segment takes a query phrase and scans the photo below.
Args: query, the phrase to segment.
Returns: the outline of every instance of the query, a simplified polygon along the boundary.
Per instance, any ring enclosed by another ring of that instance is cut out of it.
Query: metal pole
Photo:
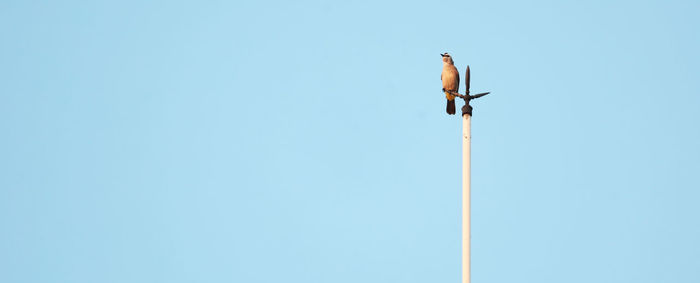
[[[465,100],[465,104],[462,108],[463,128],[463,167],[462,200],[462,283],[471,283],[471,191],[470,184],[471,174],[470,170],[471,136],[471,117],[473,109],[470,104],[470,100],[483,97],[491,92],[480,93],[475,95],[469,95],[470,81],[470,69],[467,65],[466,74],[466,90],[464,96],[455,92],[452,94]]]
[[[470,283],[470,248],[471,244],[470,221],[470,164],[471,138],[471,115],[463,112],[463,167],[462,200],[462,283]]]

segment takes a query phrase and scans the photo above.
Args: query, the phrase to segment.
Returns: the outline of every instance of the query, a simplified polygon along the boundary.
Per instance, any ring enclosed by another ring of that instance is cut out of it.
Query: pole
[[[473,109],[470,104],[470,100],[483,97],[491,92],[480,93],[475,95],[469,95],[470,81],[470,69],[467,65],[466,74],[466,90],[464,95],[454,92],[451,94],[464,99],[465,104],[462,108],[463,128],[463,172],[462,195],[462,283],[471,283],[471,192],[470,183],[471,175],[470,169],[471,137],[471,118]]]
[[[462,283],[470,283],[470,248],[471,244],[470,221],[470,164],[471,138],[471,114],[463,112],[463,172],[462,195]]]

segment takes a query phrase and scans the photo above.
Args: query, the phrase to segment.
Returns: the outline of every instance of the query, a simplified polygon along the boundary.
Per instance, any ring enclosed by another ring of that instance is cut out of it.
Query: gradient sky
[[[459,282],[461,275],[461,117],[447,115],[439,77],[442,52],[451,52],[460,71],[472,66],[472,92],[489,91],[493,94],[476,101],[472,126],[473,282],[700,282],[700,117],[700,32],[699,1],[391,1],[166,1],[1,1],[0,6],[0,282]]]

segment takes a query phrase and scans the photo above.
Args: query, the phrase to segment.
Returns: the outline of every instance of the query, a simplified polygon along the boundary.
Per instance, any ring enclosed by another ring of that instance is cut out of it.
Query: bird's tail
[[[447,114],[452,115],[454,115],[456,112],[455,100],[453,99],[451,100],[447,99],[447,103],[446,110]]]

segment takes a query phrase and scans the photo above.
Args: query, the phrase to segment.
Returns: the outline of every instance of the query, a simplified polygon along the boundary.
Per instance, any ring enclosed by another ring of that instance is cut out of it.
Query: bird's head
[[[441,53],[443,63],[454,64],[454,63],[451,56],[447,53],[443,53],[442,55]]]

